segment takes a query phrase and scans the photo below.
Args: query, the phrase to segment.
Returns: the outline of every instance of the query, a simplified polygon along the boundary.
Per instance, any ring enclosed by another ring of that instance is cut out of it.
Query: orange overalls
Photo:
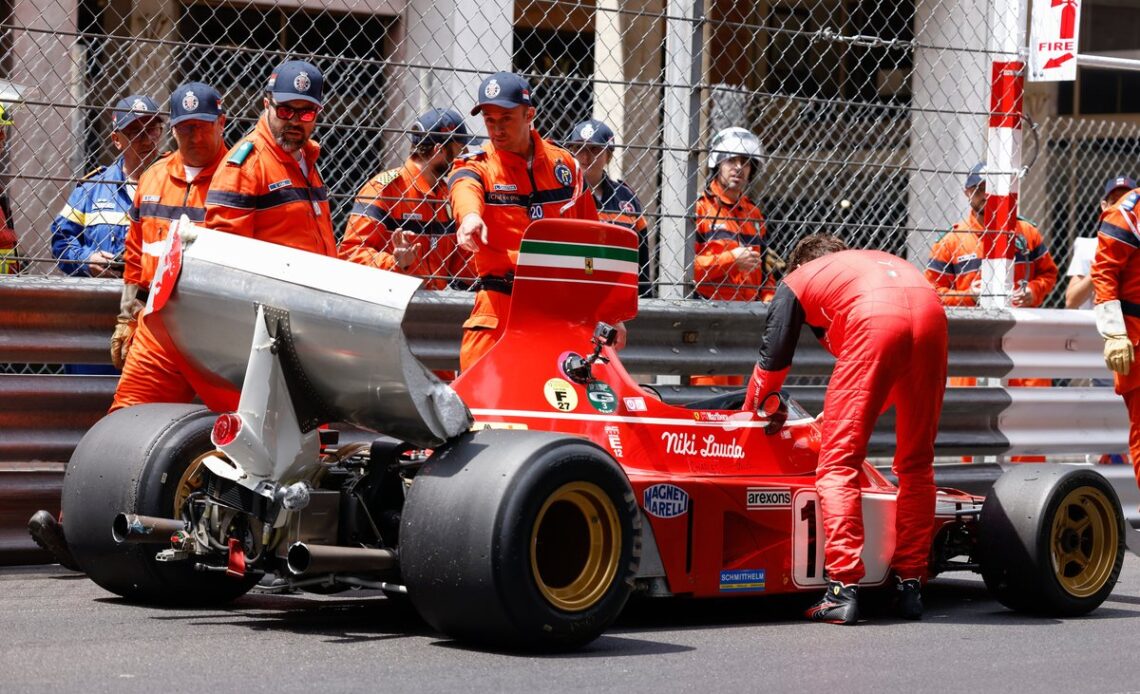
[[[1123,196],[1118,203],[1102,214],[1098,235],[1097,249],[1091,271],[1096,305],[1113,300],[1120,300],[1127,335],[1134,346],[1140,345],[1140,253],[1136,252],[1140,247],[1140,187]],[[1114,373],[1115,391],[1122,396],[1128,410],[1130,426],[1129,439],[1129,454],[1140,485],[1140,362],[1133,364],[1128,376]]]
[[[340,259],[425,278],[424,288],[445,289],[455,279],[475,280],[465,269],[470,254],[457,246],[455,226],[448,210],[446,181],[440,180],[432,187],[421,177],[421,166],[409,158],[401,168],[386,171],[370,179],[357,194],[339,250]],[[419,246],[419,263],[405,270],[398,268],[392,251],[392,234],[398,228],[415,235],[411,242]]]
[[[934,245],[924,272],[945,305],[973,307],[977,305],[976,290],[981,284],[981,267],[984,251],[979,234],[984,231],[984,226],[972,211],[968,218],[957,224]],[[1019,219],[1014,244],[1014,283],[1026,286],[1032,291],[1033,301],[1028,307],[1039,307],[1057,283],[1057,267],[1038,229],[1028,221]],[[1052,380],[1047,378],[1014,378],[1007,381],[1009,387],[1052,387]],[[949,385],[955,387],[977,386],[977,379],[973,377],[950,377]],[[1044,456],[1012,456],[1011,462],[1045,462]],[[963,461],[971,462],[973,457],[965,456]]]
[[[710,182],[708,189],[697,201],[695,209],[696,223],[696,239],[694,265],[694,278],[697,293],[707,299],[742,301],[770,301],[774,291],[773,278],[765,276],[763,265],[749,272],[741,272],[734,267],[733,249],[749,247],[762,253],[767,249],[767,229],[762,211],[746,196],[742,196],[734,203],[728,200],[721,185],[715,179]],[[690,385],[742,386],[744,382],[743,376],[737,375],[690,376]]]
[[[593,197],[587,190],[580,167],[569,152],[545,141],[532,128],[533,160],[529,162],[526,156],[498,150],[489,142],[478,152],[457,160],[449,179],[449,196],[454,217],[459,224],[468,213],[478,213],[487,225],[488,244],[480,244],[473,258],[480,286],[471,315],[463,325],[464,333],[460,351],[460,369],[467,369],[493,346],[502,334],[509,310],[509,292],[523,234],[531,221],[544,218],[572,218],[598,221],[598,215]]]
[[[18,239],[15,232],[8,223],[6,214],[0,205],[0,275],[7,274],[17,274],[21,268],[19,258]]]
[[[306,177],[295,158],[276,145],[263,115],[253,131],[227,152],[212,178],[206,197],[204,226],[331,257],[337,257],[326,190],[316,168],[319,146],[310,140],[301,147],[309,169]],[[145,321],[140,320],[111,411],[141,402],[190,402],[197,393],[207,406],[217,411],[236,409],[239,396],[237,391],[223,392],[216,388],[199,387],[187,381],[192,375],[178,366],[182,356],[168,352],[147,327]],[[175,393],[169,383],[169,373],[177,373],[190,389]],[[145,194],[140,184],[139,195]],[[128,372],[141,371],[128,377]]]
[[[125,241],[123,282],[137,285],[144,290],[150,289],[171,224],[185,214],[191,221],[199,224],[204,220],[206,198],[212,177],[225,154],[225,148],[219,148],[215,161],[201,170],[190,183],[186,179],[184,160],[179,152],[167,153],[140,176],[130,215],[130,222]],[[163,346],[145,326],[145,321],[140,313],[138,323],[110,412],[129,405],[154,402],[192,402],[196,391]]]

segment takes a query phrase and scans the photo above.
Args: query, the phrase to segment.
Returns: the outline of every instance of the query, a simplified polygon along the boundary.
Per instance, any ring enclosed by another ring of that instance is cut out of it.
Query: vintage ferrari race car
[[[401,325],[417,280],[180,223],[171,238],[145,318],[159,337],[178,348],[206,403],[218,409],[240,390],[238,408],[220,413],[192,405],[143,405],[119,411],[99,422],[80,443],[66,471],[64,506],[69,545],[89,577],[111,592],[142,602],[210,604],[229,601],[276,576],[276,588],[321,591],[367,586],[408,597],[427,622],[448,635],[478,644],[567,649],[593,640],[615,620],[631,595],[709,597],[816,592],[825,583],[819,502],[813,483],[820,434],[814,418],[780,393],[770,395],[761,413],[739,411],[742,393],[680,407],[667,404],[629,377],[614,346],[615,325],[637,313],[636,237],[624,229],[603,224],[550,220],[533,223],[521,245],[505,336],[489,353],[448,387],[412,356]],[[929,572],[976,571],[1002,603],[1014,609],[1078,616],[1096,608],[1113,589],[1123,562],[1125,524],[1113,486],[1089,469],[1034,464],[1006,472],[985,497],[940,488]],[[868,587],[889,581],[894,541],[895,486],[868,464],[862,475]],[[335,446],[319,425],[337,420],[386,435],[372,443]]]

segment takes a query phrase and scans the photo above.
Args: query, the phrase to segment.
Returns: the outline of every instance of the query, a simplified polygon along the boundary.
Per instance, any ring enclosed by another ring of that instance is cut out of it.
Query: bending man
[[[926,576],[934,516],[933,454],[947,371],[947,320],[941,302],[920,271],[904,259],[879,251],[849,250],[837,237],[817,233],[799,241],[789,261],[789,274],[779,283],[768,313],[761,353],[748,386],[744,408],[754,411],[768,393],[780,390],[791,363],[801,327],[807,323],[837,361],[826,392],[816,484],[825,536],[825,565],[829,581],[825,595],[805,613],[810,620],[853,625],[858,619],[857,584],[864,576],[863,551],[864,533],[861,505],[861,473],[874,423],[888,406],[895,403],[897,446],[893,469],[899,480],[896,516],[896,546],[892,564],[896,573],[899,613],[910,620],[922,617],[921,584]]]

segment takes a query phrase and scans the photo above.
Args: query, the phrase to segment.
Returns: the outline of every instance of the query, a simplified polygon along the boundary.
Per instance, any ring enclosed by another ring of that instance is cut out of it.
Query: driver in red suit
[[[754,412],[768,394],[781,388],[791,363],[801,327],[806,323],[837,360],[825,395],[821,445],[816,479],[825,536],[825,564],[829,581],[826,594],[805,613],[811,620],[853,625],[858,619],[857,584],[864,576],[863,551],[864,533],[861,505],[862,469],[874,423],[890,404],[896,405],[897,448],[893,469],[899,480],[896,514],[896,545],[892,565],[896,572],[897,605],[900,615],[912,619],[922,618],[921,583],[926,577],[935,506],[933,471],[934,444],[945,386],[947,367],[947,320],[941,302],[920,271],[904,259],[880,251],[850,250],[835,236],[816,233],[801,240],[791,255],[788,274],[779,284],[768,311],[763,344],[748,387],[744,409]]]

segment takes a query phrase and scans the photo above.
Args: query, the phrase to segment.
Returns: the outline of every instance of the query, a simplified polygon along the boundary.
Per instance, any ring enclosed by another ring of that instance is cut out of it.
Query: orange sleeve
[[[449,200],[454,218],[457,224],[461,223],[465,215],[472,213],[483,215],[484,209],[484,196],[485,190],[482,172],[472,162],[459,160],[455,165],[452,173],[448,180]]]
[[[207,228],[248,237],[253,237],[254,221],[254,193],[257,189],[258,169],[256,154],[252,154],[242,165],[224,163],[219,166],[212,179],[207,196],[204,224]]]
[[[952,235],[947,235],[934,244],[924,274],[935,290],[944,304],[951,306],[971,306],[975,304],[974,297],[960,293],[955,285],[955,275],[946,271],[955,255],[955,250]]]
[[[1033,260],[1033,278],[1026,284],[1033,294],[1035,307],[1041,306],[1056,285],[1058,274],[1058,269],[1052,256],[1042,238],[1038,232],[1037,238],[1040,255]]]
[[[1119,204],[1103,214],[1101,224],[1098,231],[1098,244],[1091,270],[1091,274],[1094,291],[1094,302],[1098,304],[1122,298],[1121,289],[1124,269],[1133,254],[1140,246],[1140,239],[1136,234],[1137,222],[1134,215],[1121,209]]]
[[[132,204],[131,219],[126,233],[123,258],[124,262],[123,281],[128,284],[142,285],[141,253],[142,241],[142,223],[138,219],[142,185],[136,187],[136,192]]]
[[[387,249],[391,240],[391,232],[379,218],[387,217],[387,212],[377,202],[386,199],[384,187],[375,186],[371,180],[359,190],[348,220],[344,235],[338,249],[339,259],[391,271],[396,265],[395,258]]]

